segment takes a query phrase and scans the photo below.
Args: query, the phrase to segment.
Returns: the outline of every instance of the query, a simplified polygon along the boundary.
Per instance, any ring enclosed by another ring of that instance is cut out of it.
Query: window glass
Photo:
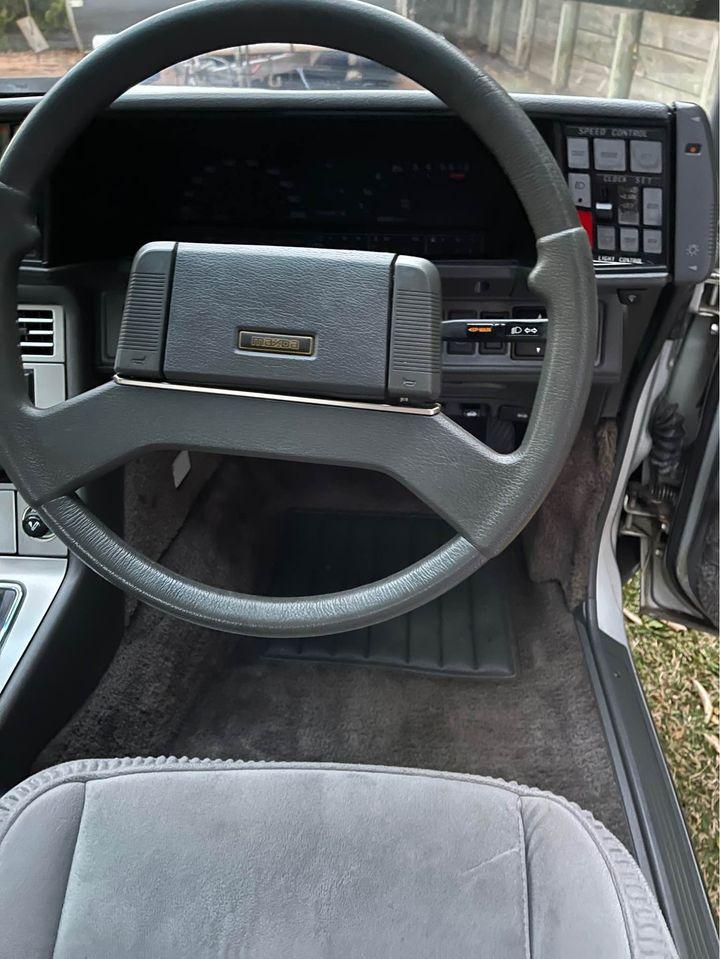
[[[511,91],[658,100],[692,100],[710,109],[717,90],[718,48],[717,4],[712,0],[634,0],[634,5],[613,5],[566,0],[375,0],[377,5],[391,9],[446,37]],[[61,76],[74,62],[134,22],[177,4],[173,0],[0,0],[0,71],[4,91],[46,89],[50,78]],[[278,43],[247,47],[228,47],[167,69],[145,81],[152,84],[229,88],[318,89],[412,89],[413,83],[382,66],[348,54],[305,45]]]

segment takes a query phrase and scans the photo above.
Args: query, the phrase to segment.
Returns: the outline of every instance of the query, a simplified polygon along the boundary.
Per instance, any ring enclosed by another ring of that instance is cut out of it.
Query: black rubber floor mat
[[[343,634],[297,640],[269,640],[262,648],[262,658],[385,666],[438,674],[498,680],[515,676],[514,642],[506,602],[508,577],[519,575],[518,560],[511,549],[443,596],[406,615],[375,626]],[[332,514],[299,511],[289,514],[283,534],[283,558],[273,576],[274,594],[292,596],[337,591],[380,579],[430,553],[453,535],[447,524],[433,518],[384,515]]]

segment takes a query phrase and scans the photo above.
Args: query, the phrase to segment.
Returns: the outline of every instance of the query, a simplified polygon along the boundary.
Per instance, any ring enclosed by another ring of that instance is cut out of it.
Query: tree
[[[5,35],[8,29],[13,27],[16,21],[21,18],[30,15],[34,17],[41,30],[51,32],[68,28],[65,0],[0,0],[0,35]]]

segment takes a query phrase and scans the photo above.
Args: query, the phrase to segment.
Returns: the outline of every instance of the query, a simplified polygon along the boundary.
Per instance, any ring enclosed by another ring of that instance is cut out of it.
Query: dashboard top
[[[429,112],[451,113],[450,109],[435,96],[425,91],[403,90],[386,91],[382,90],[292,91],[219,89],[202,89],[187,87],[140,86],[126,93],[111,105],[109,113],[122,112],[208,110],[223,112],[240,110],[282,112],[291,111],[412,112]],[[623,121],[667,122],[672,114],[671,106],[658,102],[532,94],[511,94],[518,104],[532,117],[574,117],[592,119],[616,118]],[[0,117],[9,120],[24,118],[40,100],[42,96],[14,96],[0,98]]]

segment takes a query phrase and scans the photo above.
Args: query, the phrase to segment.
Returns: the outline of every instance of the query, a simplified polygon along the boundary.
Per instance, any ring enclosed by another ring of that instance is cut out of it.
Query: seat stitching
[[[516,804],[518,819],[519,841],[520,860],[522,868],[523,904],[524,948],[524,952],[527,959],[532,959],[532,953],[530,923],[530,895],[525,830],[522,807],[522,797],[518,795]]]
[[[52,953],[52,959],[55,959],[58,937],[66,907],[68,889],[78,847],[78,841],[83,821],[88,790],[87,781],[84,784],[82,803],[73,852],[66,880],[62,906],[60,912],[54,938]]]

